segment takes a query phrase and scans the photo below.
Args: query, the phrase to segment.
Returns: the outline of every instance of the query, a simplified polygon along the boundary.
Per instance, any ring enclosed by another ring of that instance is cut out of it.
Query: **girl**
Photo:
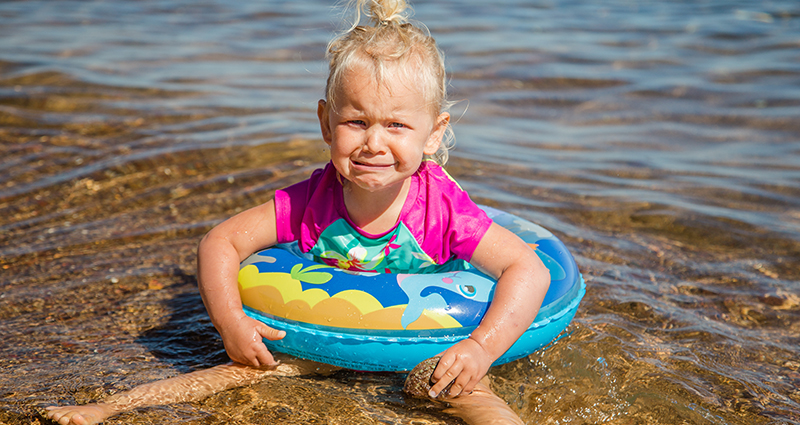
[[[325,99],[319,101],[317,112],[323,139],[330,148],[331,162],[304,181],[276,192],[274,199],[237,215],[215,227],[202,239],[198,251],[198,282],[203,301],[231,359],[238,364],[227,369],[277,367],[277,363],[262,339],[278,340],[286,336],[284,331],[273,329],[244,314],[237,286],[239,263],[253,252],[276,244],[296,241],[302,251],[340,267],[387,272],[418,273],[456,267],[454,261],[467,261],[497,280],[495,295],[479,327],[467,338],[445,351],[433,373],[430,396],[435,398],[450,382],[449,397],[470,394],[492,365],[532,323],[549,287],[549,272],[531,248],[515,235],[492,222],[443,169],[451,139],[443,55],[431,37],[407,22],[404,0],[358,0],[358,18],[363,14],[373,19],[373,26],[358,26],[358,19],[351,29],[331,42],[328,51],[330,62]]]
[[[276,193],[273,200],[238,215],[214,228],[201,242],[198,254],[200,292],[212,321],[220,333],[229,356],[237,363],[255,366],[275,364],[262,339],[278,340],[286,334],[244,315],[237,287],[238,264],[254,251],[279,243],[297,241],[301,250],[322,259],[345,258],[335,264],[360,270],[419,272],[447,267],[452,259],[467,261],[498,280],[493,300],[483,320],[470,337],[447,349],[434,373],[433,398],[452,381],[451,396],[471,391],[493,362],[502,355],[533,322],[549,285],[549,273],[532,249],[511,232],[493,223],[435,161],[426,158],[447,159],[447,143],[443,142],[449,127],[443,57],[432,38],[406,22],[404,1],[373,2],[367,13],[376,25],[369,27],[358,26],[331,42],[329,48],[330,66],[325,100],[319,101],[317,112],[324,141],[330,146],[331,162],[309,179]],[[420,270],[424,262],[437,265]],[[393,251],[389,245],[402,246]]]

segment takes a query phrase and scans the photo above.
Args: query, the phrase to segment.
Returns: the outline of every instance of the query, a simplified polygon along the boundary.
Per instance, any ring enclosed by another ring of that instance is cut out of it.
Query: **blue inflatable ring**
[[[469,335],[480,322],[491,300],[495,281],[475,269],[445,273],[404,275],[345,271],[304,258],[294,245],[278,246],[260,251],[247,258],[240,266],[239,289],[246,314],[274,328],[286,331],[286,337],[277,341],[264,340],[269,349],[328,364],[361,371],[408,371],[421,361],[438,354]],[[551,342],[569,325],[585,292],[585,285],[573,258],[563,243],[546,229],[515,216],[489,207],[482,207],[496,223],[512,231],[533,247],[550,271],[551,284],[538,314],[532,325],[495,364],[502,364],[528,355]]]

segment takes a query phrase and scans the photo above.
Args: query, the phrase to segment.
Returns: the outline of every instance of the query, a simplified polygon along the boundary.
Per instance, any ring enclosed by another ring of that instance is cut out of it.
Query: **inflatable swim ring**
[[[495,281],[475,269],[443,273],[409,275],[345,271],[304,258],[294,243],[262,250],[248,257],[240,266],[239,289],[246,314],[274,328],[286,331],[286,337],[277,341],[264,340],[269,349],[336,366],[363,371],[409,371],[418,363],[445,350],[459,340],[467,338],[480,322],[492,298]],[[489,207],[481,207],[498,224],[512,231],[533,247],[550,271],[551,284],[538,314],[532,325],[495,364],[502,364],[528,355],[555,339],[570,323],[585,292],[585,285],[573,258],[562,242],[546,229],[515,216]]]

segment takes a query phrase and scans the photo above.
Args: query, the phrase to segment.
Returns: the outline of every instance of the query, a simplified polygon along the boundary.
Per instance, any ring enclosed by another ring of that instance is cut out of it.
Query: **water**
[[[588,293],[567,335],[548,350],[492,370],[495,388],[528,423],[643,424],[749,424],[800,423],[800,42],[800,6],[792,1],[514,1],[419,2],[415,15],[429,27],[447,54],[458,144],[447,167],[477,201],[512,212],[550,228],[570,246],[588,282]],[[195,246],[201,235],[223,218],[270,198],[272,191],[304,177],[326,157],[314,111],[325,81],[324,47],[340,19],[328,2],[31,1],[0,3],[0,337],[0,424],[42,423],[42,405],[92,401],[135,385],[227,361],[222,344],[207,318],[195,287]],[[199,403],[143,409],[116,417],[107,423],[457,423],[434,408],[404,399],[399,376],[340,372],[329,377],[286,378],[226,392]]]

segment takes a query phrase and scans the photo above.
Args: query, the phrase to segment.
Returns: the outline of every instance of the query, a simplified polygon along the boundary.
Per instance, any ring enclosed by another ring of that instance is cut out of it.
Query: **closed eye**
[[[390,127],[395,128],[405,128],[406,126],[405,124],[397,122],[394,122],[390,124]]]

